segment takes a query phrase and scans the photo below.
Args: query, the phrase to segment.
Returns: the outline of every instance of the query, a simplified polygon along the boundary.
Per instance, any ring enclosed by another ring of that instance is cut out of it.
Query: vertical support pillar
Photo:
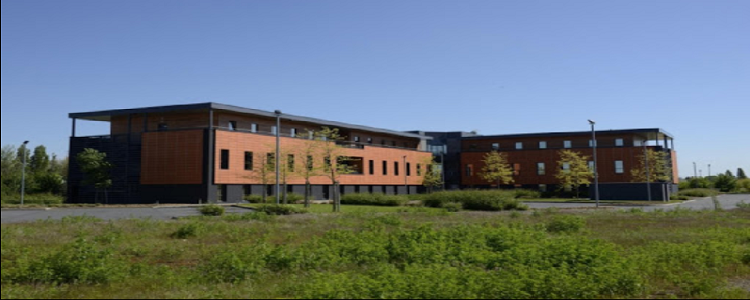
[[[76,136],[77,119],[75,118],[73,118],[72,121],[72,130],[71,137],[75,138]]]
[[[214,183],[215,153],[215,143],[214,120],[214,112],[213,108],[209,108],[209,120],[208,129],[206,135],[206,164],[204,169],[205,173],[205,182],[206,194],[205,199],[201,199],[207,203],[212,203],[216,201],[216,191],[212,188],[214,187]]]
[[[125,178],[125,183],[127,188],[127,192],[128,198],[125,202],[130,202],[132,198],[132,190],[130,178],[130,169],[131,159],[130,152],[131,154],[132,132],[132,114],[128,114],[128,120],[127,143],[126,162],[125,169],[126,167]]]
[[[147,112],[144,116],[143,131],[145,133],[149,132],[148,127],[149,118],[149,114]]]

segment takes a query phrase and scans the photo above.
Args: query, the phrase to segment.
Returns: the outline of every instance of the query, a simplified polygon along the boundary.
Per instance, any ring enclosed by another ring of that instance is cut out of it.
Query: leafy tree
[[[434,189],[437,188],[442,187],[443,185],[442,175],[443,165],[437,163],[433,158],[429,158],[424,164],[426,167],[426,172],[423,178],[423,184],[427,189],[429,194],[433,193]]]
[[[732,176],[730,176],[727,174],[719,174],[716,178],[715,182],[714,184],[716,189],[718,189],[722,192],[731,192],[735,190],[737,186],[737,179]]]
[[[275,183],[275,160],[272,156],[275,154],[268,152],[272,155],[268,155],[256,158],[253,162],[253,172],[251,176],[249,176],[250,179],[261,182],[263,189],[262,198],[262,202],[267,205],[268,195],[267,190],[268,186]]]
[[[500,189],[503,184],[510,184],[514,182],[513,176],[514,172],[507,160],[507,155],[504,153],[500,153],[496,151],[492,151],[484,156],[483,163],[485,164],[480,175],[485,180],[491,183],[497,183],[497,188]]]
[[[47,154],[46,147],[42,146],[35,147],[34,153],[30,160],[29,165],[29,169],[30,173],[34,174],[38,174],[47,173],[50,167],[50,158]]]
[[[725,175],[736,179],[736,178],[730,170],[727,170],[725,174]]]
[[[647,149],[645,155],[639,155],[639,165],[631,171],[633,182],[669,182],[672,177],[672,171],[669,164],[668,153],[663,151],[656,151],[652,149]]]
[[[333,187],[333,192],[334,212],[341,212],[340,176],[354,173],[354,170],[346,163],[351,160],[345,154],[345,148],[338,143],[344,141],[345,137],[341,136],[338,129],[333,129],[324,127],[316,133],[316,138],[320,143],[320,148],[319,152],[321,157],[325,160],[325,176],[331,180]]]
[[[36,191],[40,193],[61,194],[64,188],[64,180],[62,176],[56,173],[39,173],[35,175]]]
[[[113,165],[107,161],[107,155],[96,150],[87,148],[77,156],[77,161],[83,174],[85,174],[84,184],[93,185],[97,191],[96,194],[96,202],[98,202],[99,191],[103,190],[105,194],[105,203],[108,203],[108,190],[112,185],[112,181],[110,172],[113,167]]]
[[[713,183],[707,179],[705,178],[692,178],[690,179],[689,180],[689,188],[694,189],[709,189],[713,188]]]
[[[300,133],[299,138],[308,138],[303,141],[301,147],[296,148],[296,160],[298,160],[302,166],[297,172],[298,175],[305,180],[305,208],[310,208],[311,204],[311,198],[312,194],[311,187],[311,178],[325,175],[325,169],[322,164],[318,163],[316,165],[316,161],[320,161],[321,140],[316,139],[317,134],[313,131],[308,131],[308,136],[301,135]],[[313,137],[311,139],[307,137]]]
[[[748,178],[745,173],[745,171],[741,168],[739,168],[737,172],[737,178],[741,180],[744,179],[748,179]]]
[[[560,189],[575,189],[576,193],[576,198],[580,198],[580,187],[584,185],[589,185],[594,177],[594,172],[589,168],[588,163],[589,157],[573,151],[567,150],[562,150],[559,152],[560,160],[558,161],[559,171],[556,177],[560,184]]]
[[[22,168],[21,163],[18,161],[17,150],[14,146],[7,146],[2,148],[2,164],[1,168],[3,193],[5,195],[18,193],[20,191],[21,183],[21,178]]]
[[[30,152],[25,145],[24,145],[17,149],[17,160],[19,163],[23,163],[24,159],[24,156],[27,164],[30,162]]]

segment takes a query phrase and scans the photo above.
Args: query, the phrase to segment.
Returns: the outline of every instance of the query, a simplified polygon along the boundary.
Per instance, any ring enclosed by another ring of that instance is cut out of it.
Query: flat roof
[[[118,116],[134,114],[140,114],[163,113],[181,111],[205,111],[212,110],[254,115],[272,118],[276,117],[276,113],[261,110],[244,108],[235,106],[215,103],[202,103],[196,104],[150,107],[146,108],[107,110],[103,111],[78,113],[70,113],[68,118],[95,121],[110,122],[113,116]],[[332,121],[286,114],[282,114],[281,119],[290,121],[312,123],[331,127],[365,131],[418,139],[431,140],[432,138],[427,136],[385,129],[364,126]]]
[[[500,139],[499,138],[505,139],[537,137],[557,137],[568,136],[591,135],[591,131],[578,131],[576,132],[559,132],[537,133],[516,134],[500,135],[477,136],[473,137],[465,137],[464,140]],[[660,128],[652,128],[650,129],[635,129],[613,130],[597,130],[596,133],[601,134],[613,135],[620,134],[638,134],[645,135],[647,139],[652,140],[659,139],[663,137],[674,138],[671,134]]]

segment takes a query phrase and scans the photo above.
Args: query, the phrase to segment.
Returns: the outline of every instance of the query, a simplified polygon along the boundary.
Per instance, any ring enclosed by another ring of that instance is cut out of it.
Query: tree
[[[719,174],[716,178],[716,180],[714,184],[715,188],[720,190],[722,192],[731,192],[735,190],[737,186],[737,179],[732,176],[729,176],[729,174]]]
[[[559,152],[560,158],[558,162],[559,167],[559,171],[556,177],[560,184],[560,189],[575,189],[576,193],[576,198],[580,198],[580,187],[584,185],[589,185],[594,177],[594,172],[589,168],[588,163],[589,157],[570,150],[562,150]]]
[[[16,148],[12,146],[7,146],[2,148],[2,160],[1,164],[2,184],[2,189],[4,195],[19,193],[21,186],[21,163],[19,162]]]
[[[96,202],[98,202],[99,191],[103,190],[105,194],[105,203],[108,203],[108,190],[112,185],[112,181],[110,172],[113,167],[113,165],[107,161],[107,155],[96,150],[87,148],[76,157],[82,173],[85,175],[84,184],[93,185],[97,191],[96,192]]]
[[[737,172],[737,178],[741,180],[744,179],[748,179],[745,172],[742,168],[739,168]]]
[[[647,149],[645,155],[639,155],[639,165],[630,171],[634,182],[669,182],[672,177],[672,171],[670,165],[669,167],[668,153],[663,151],[656,151],[652,149]]]
[[[433,193],[434,189],[438,188],[443,186],[442,174],[443,170],[443,165],[436,162],[433,158],[429,158],[423,163],[426,167],[426,172],[423,178],[423,185],[427,190],[429,194]]]
[[[325,161],[324,167],[326,176],[331,180],[333,187],[333,192],[334,212],[341,212],[340,182],[340,176],[348,174],[351,174],[355,171],[346,163],[352,160],[345,155],[345,148],[338,144],[346,139],[341,136],[338,129],[333,129],[325,127],[316,133],[316,138],[320,143],[320,155]]]
[[[727,176],[734,178],[736,178],[732,173],[730,170],[727,170],[725,174]]]
[[[253,160],[253,172],[251,176],[248,177],[251,179],[260,182],[263,188],[262,201],[265,205],[267,202],[268,194],[267,190],[268,186],[275,183],[275,160],[274,153],[268,153],[265,157],[261,157]]]
[[[34,153],[30,160],[29,165],[29,169],[30,173],[35,174],[39,174],[48,173],[50,166],[50,158],[47,154],[46,147],[42,146],[35,147]]]
[[[297,159],[303,167],[297,171],[297,174],[305,180],[305,208],[310,208],[311,204],[310,200],[312,192],[311,189],[311,178],[325,175],[325,170],[322,166],[322,164],[315,164],[316,160],[320,161],[320,149],[321,142],[314,137],[318,136],[314,131],[308,131],[309,137],[313,137],[312,139],[305,139],[302,143],[301,147],[297,148]],[[307,138],[300,134],[299,138]]]
[[[509,184],[514,183],[513,176],[514,172],[507,160],[507,155],[504,153],[500,153],[496,151],[492,151],[484,156],[483,162],[485,165],[482,170],[481,177],[485,180],[491,183],[497,183],[497,188],[500,189],[503,184]]]

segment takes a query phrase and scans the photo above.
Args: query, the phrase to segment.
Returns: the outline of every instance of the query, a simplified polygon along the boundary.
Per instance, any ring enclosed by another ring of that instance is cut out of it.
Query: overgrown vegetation
[[[257,212],[264,213],[277,216],[286,215],[305,214],[308,212],[304,209],[300,209],[293,206],[287,205],[262,205],[255,208]]]
[[[717,191],[709,189],[691,189],[687,190],[679,191],[678,196],[690,197],[697,198],[704,198],[713,196],[718,195]]]
[[[20,204],[24,156],[27,162],[26,173],[26,187],[25,204],[36,205],[62,205],[66,190],[65,182],[68,175],[68,159],[58,159],[55,155],[49,156],[44,146],[38,146],[32,151],[23,146],[18,149],[12,146],[4,146],[2,150],[2,161],[1,200],[3,205],[15,205]]]
[[[462,205],[463,209],[479,211],[497,211],[520,210],[527,210],[528,208],[517,199],[515,191],[489,190],[467,190],[463,191],[445,191],[432,194],[425,196],[424,205],[428,207],[443,208],[447,205],[453,203],[458,203]]]
[[[204,216],[220,216],[224,215],[225,211],[225,208],[221,206],[215,205],[207,205],[205,206],[204,206],[199,209],[200,213]]]
[[[100,220],[84,218],[2,226],[2,299],[35,298],[57,299],[80,298],[128,298],[343,299],[446,299],[450,298],[505,299],[700,298],[747,299],[750,295],[746,287],[735,283],[750,276],[750,209],[739,209],[725,212],[678,211],[647,213],[642,211],[565,214],[552,210],[529,214],[467,212],[456,214],[412,213],[334,214],[278,218],[259,213],[215,218],[200,217],[173,222],[139,220],[104,223]]]
[[[381,206],[392,206],[390,207],[405,206],[409,202],[409,198],[407,196],[389,195],[378,193],[371,194],[367,193],[361,193],[359,194],[347,194],[341,197],[341,203],[344,205],[358,205]]]

